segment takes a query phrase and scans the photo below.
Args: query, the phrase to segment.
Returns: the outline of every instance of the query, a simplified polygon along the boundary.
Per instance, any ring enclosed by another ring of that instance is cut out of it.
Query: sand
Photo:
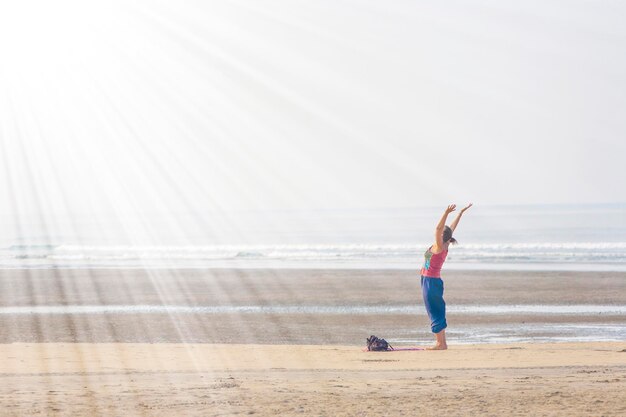
[[[387,415],[448,415],[621,416],[626,414],[626,343],[577,343],[456,346],[447,351],[364,352],[357,346],[183,344],[67,344],[53,343],[0,345],[0,395],[2,416],[48,415],[53,416],[213,416],[240,415],[370,416]]]
[[[419,279],[415,271],[388,270],[47,270],[0,270],[0,306],[107,305],[263,306],[365,306],[410,305],[419,307],[418,314],[313,314],[140,314],[22,315],[0,314],[0,343],[25,342],[129,342],[299,344],[315,344],[362,345],[366,337],[373,333],[381,337],[414,340],[430,340],[429,322],[422,304]],[[601,304],[626,305],[626,273],[474,271],[445,271],[445,297],[448,305],[541,304]],[[450,331],[474,325],[514,328],[534,323],[599,324],[624,323],[624,315],[555,315],[547,317],[535,314],[518,315],[460,314],[449,313]],[[531,325],[528,335],[533,337]]]
[[[414,271],[316,270],[5,270],[0,274],[0,326],[0,416],[167,416],[294,415],[317,416],[443,415],[626,416],[626,342],[536,343],[460,345],[463,341],[452,330],[479,324],[489,329],[498,326],[515,330],[530,325],[530,341],[533,326],[553,323],[624,326],[624,314],[543,315],[539,314],[450,314],[450,351],[362,352],[365,339],[371,333],[388,338],[431,339],[426,314],[162,314],[6,314],[11,307],[113,305],[256,306],[343,306],[420,305],[419,280]],[[448,271],[445,276],[448,305],[577,304],[626,305],[626,273]]]

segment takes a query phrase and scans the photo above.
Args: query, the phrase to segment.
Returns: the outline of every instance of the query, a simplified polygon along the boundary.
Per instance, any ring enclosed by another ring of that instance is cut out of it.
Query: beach
[[[187,344],[65,344],[57,343],[0,345],[2,356],[0,394],[3,406],[0,416],[44,415],[55,416],[85,415],[166,416],[302,415],[312,416],[441,415],[459,416],[472,415],[620,416],[626,414],[626,343],[601,343],[526,344],[457,346],[447,351],[364,352],[357,346]]]
[[[390,352],[364,352],[365,338],[373,333],[388,340],[398,349],[432,343],[415,271],[399,270],[119,269],[3,270],[0,281],[0,335],[2,416],[45,415],[207,416],[212,415],[437,415],[623,415],[626,411],[626,314],[626,274],[615,272],[449,271],[445,274],[446,298],[449,308],[449,351],[441,352],[417,350]]]
[[[464,2],[218,1],[0,1],[0,417],[375,416],[626,416],[626,169],[626,117],[626,2]],[[369,352],[365,347],[371,335],[388,341],[391,351]]]

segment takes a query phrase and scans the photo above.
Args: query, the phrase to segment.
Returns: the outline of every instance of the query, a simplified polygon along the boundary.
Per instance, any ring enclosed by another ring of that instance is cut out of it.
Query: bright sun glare
[[[584,20],[585,8],[570,11],[571,21],[556,30],[550,23],[554,9],[519,12],[513,25],[476,5],[463,10],[415,5],[397,10],[371,1],[356,9],[342,2],[272,2],[265,4],[242,0],[223,2],[25,0],[1,3],[0,10],[0,129],[5,185],[0,188],[0,214],[41,216],[158,211],[162,214],[212,210],[306,208],[407,207],[470,200],[492,203],[596,202],[613,201],[615,193],[604,179],[617,177],[624,122],[617,116],[624,107],[623,94],[613,94],[625,67],[616,17],[602,15],[584,44],[574,42],[580,31],[576,22]],[[592,139],[601,142],[606,152],[588,152]],[[546,24],[534,18],[542,11]]]

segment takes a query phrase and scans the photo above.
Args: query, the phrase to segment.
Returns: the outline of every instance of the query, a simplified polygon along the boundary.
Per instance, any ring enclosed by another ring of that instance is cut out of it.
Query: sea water
[[[626,305],[583,304],[571,305],[469,305],[449,305],[448,314],[457,318],[467,315],[493,316],[489,323],[472,324],[470,319],[463,324],[453,324],[445,331],[451,344],[546,342],[626,341]],[[150,315],[157,314],[202,316],[209,321],[216,315],[230,314],[239,316],[246,315],[303,315],[314,316],[319,315],[370,316],[374,324],[381,315],[405,315],[406,319],[398,319],[397,325],[388,329],[384,336],[393,345],[431,344],[433,339],[426,324],[418,328],[403,323],[414,323],[416,316],[425,316],[424,306],[412,305],[272,305],[154,305],[64,305],[0,306],[0,316],[105,315]],[[511,323],[499,321],[501,317],[511,318],[540,317],[541,321]],[[580,317],[596,316],[594,322],[581,321]],[[602,317],[612,318],[607,322],[602,322]]]
[[[387,209],[250,211],[102,216],[84,215],[37,217],[0,217],[0,269],[97,268],[362,268],[419,270],[423,259],[423,252],[432,244],[435,226],[441,214],[441,208],[399,208]],[[626,271],[626,204],[535,206],[482,206],[478,204],[465,214],[455,235],[460,243],[451,249],[445,269]],[[447,331],[450,343],[626,340],[626,319],[605,323],[600,319],[587,324],[581,317],[626,317],[626,305],[512,305],[491,305],[448,305],[450,314],[508,316],[536,315],[545,318],[539,323],[504,324],[500,323],[452,325]],[[413,316],[426,316],[422,305],[363,305],[325,306],[306,303],[302,305],[193,306],[186,305],[64,305],[1,306],[0,315],[110,314],[192,314],[210,317],[215,314],[251,314],[370,315],[401,314]],[[399,323],[392,333],[384,336],[393,344],[431,343],[427,326],[418,329]]]
[[[128,215],[95,217],[85,215],[59,216],[46,220],[0,217],[0,268],[234,268],[346,268],[419,269],[424,252],[434,239],[434,228],[441,214],[441,208],[396,208],[398,209],[285,210]],[[448,269],[553,270],[626,271],[626,204],[604,205],[476,206],[466,213],[454,235],[460,243],[450,251],[446,265]]]

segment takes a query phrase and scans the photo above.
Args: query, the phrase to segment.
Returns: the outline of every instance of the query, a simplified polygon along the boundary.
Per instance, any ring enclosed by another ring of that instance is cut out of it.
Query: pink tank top
[[[425,259],[424,265],[421,271],[421,275],[428,277],[441,278],[441,269],[445,260],[447,256],[448,250],[443,251],[437,254],[433,254],[431,251],[431,247],[424,253]]]

